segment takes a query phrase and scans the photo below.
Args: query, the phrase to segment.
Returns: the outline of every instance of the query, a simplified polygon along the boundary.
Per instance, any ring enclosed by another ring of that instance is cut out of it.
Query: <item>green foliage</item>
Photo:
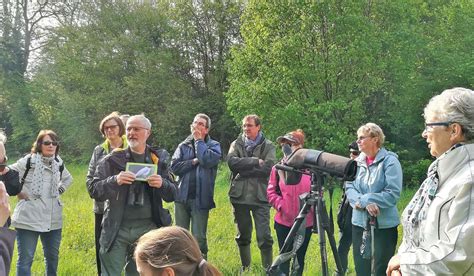
[[[473,87],[471,49],[474,33],[470,27],[474,23],[471,14],[474,9],[473,1],[452,1],[448,2],[402,1],[383,2],[295,1],[276,3],[269,1],[249,1],[242,17],[241,31],[243,43],[232,48],[232,58],[228,61],[230,87],[226,94],[228,110],[237,123],[248,113],[257,113],[263,118],[264,130],[271,139],[293,129],[302,128],[308,136],[306,146],[320,149],[345,155],[347,144],[355,138],[355,132],[359,126],[367,122],[375,122],[383,128],[392,149],[399,154],[404,167],[406,179],[411,186],[423,177],[426,163],[418,161],[428,158],[425,143],[421,137],[423,119],[420,115],[429,98],[447,88],[455,86]]]

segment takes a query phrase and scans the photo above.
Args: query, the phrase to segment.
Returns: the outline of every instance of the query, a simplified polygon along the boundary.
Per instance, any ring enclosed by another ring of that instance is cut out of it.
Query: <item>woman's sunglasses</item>
[[[42,144],[46,146],[53,145],[53,146],[57,146],[59,143],[56,141],[43,141]]]

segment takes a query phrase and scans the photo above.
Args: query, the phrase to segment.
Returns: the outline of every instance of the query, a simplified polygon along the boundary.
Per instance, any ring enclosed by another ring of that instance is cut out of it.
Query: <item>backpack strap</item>
[[[31,154],[27,159],[25,171],[20,182],[21,184],[21,186],[23,186],[26,178],[28,174],[30,169],[31,169]],[[62,178],[62,174],[64,170],[65,166],[64,167],[64,162],[62,162],[59,168],[60,175],[60,179]]]
[[[25,171],[20,182],[21,184],[21,186],[23,186],[26,178],[31,167],[31,154],[27,159]]]

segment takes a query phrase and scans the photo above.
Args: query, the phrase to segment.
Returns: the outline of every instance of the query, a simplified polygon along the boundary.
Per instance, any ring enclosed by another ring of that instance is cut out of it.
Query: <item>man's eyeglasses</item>
[[[247,127],[248,128],[257,126],[254,124],[243,124],[242,126],[243,128]]]
[[[424,131],[427,132],[431,132],[433,131],[433,127],[438,126],[443,126],[447,127],[455,122],[434,122],[432,123],[425,123],[425,126]]]
[[[140,131],[141,130],[149,130],[148,128],[142,127],[127,127],[126,130],[127,132],[131,132],[132,130],[136,132]]]
[[[196,125],[200,126],[207,127],[206,124],[207,123],[197,121],[193,121],[193,124]]]
[[[107,131],[116,129],[118,126],[119,125],[113,125],[111,126],[104,126],[104,131]]]
[[[46,146],[53,145],[53,146],[57,146],[59,143],[56,141],[43,141],[42,144]]]

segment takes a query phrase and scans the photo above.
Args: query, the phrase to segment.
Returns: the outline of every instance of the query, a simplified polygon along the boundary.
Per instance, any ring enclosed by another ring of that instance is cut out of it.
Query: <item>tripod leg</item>
[[[323,276],[327,276],[329,275],[328,268],[328,264],[326,248],[325,232],[325,228],[323,226],[323,220],[322,222],[323,216],[320,214],[324,213],[322,208],[324,207],[323,203],[322,198],[318,195],[316,199],[316,203],[314,207],[315,219],[314,221],[316,222],[318,231],[320,250],[321,256],[322,272]]]
[[[336,263],[337,271],[342,271],[342,264],[338,253],[337,248],[336,242],[334,236],[334,231],[335,230],[330,227],[329,216],[328,216],[324,201],[322,203],[323,206],[322,211],[322,224],[325,231],[327,232],[328,238],[333,255]]]
[[[284,253],[291,251],[293,245],[293,241],[305,218],[311,208],[311,204],[305,202],[300,212],[296,218],[279,252],[279,255],[275,259],[271,266],[267,269],[267,275],[274,275],[277,271],[280,264],[286,261],[281,259],[280,256],[284,255]]]

